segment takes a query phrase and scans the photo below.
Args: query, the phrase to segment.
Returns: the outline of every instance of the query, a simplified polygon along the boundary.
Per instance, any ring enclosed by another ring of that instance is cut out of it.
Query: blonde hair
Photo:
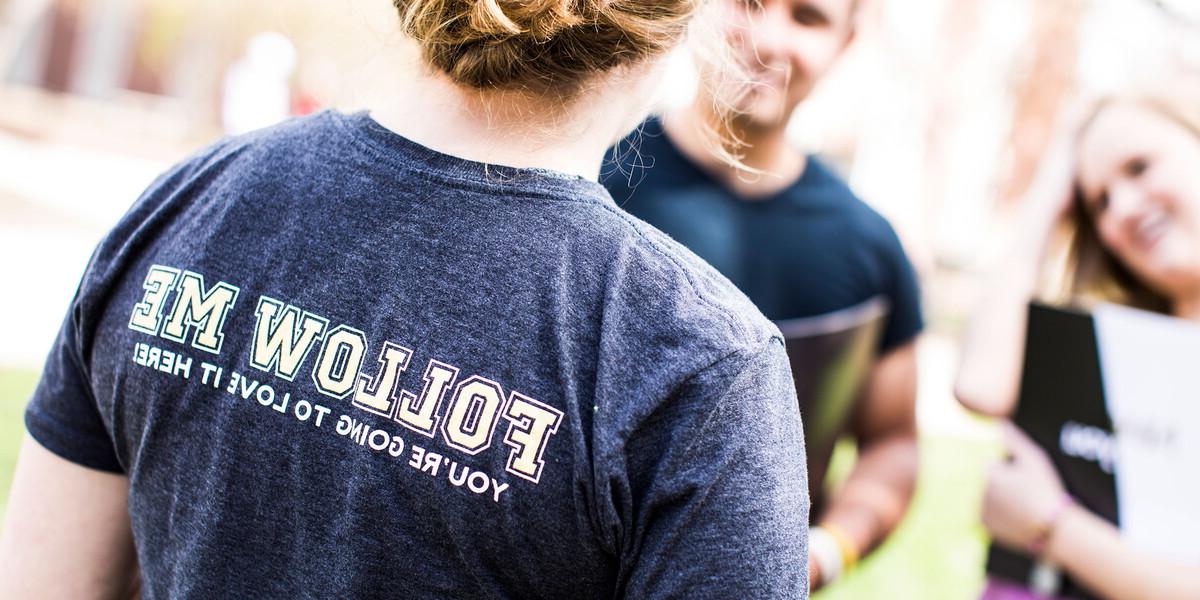
[[[402,29],[419,44],[424,60],[458,84],[481,90],[516,90],[558,94],[563,100],[576,95],[591,76],[664,53],[680,43],[699,0],[392,0],[401,17]]]
[[[1080,187],[1077,182],[1073,189],[1074,198],[1069,220],[1070,236],[1067,259],[1067,294],[1073,302],[1101,301],[1118,303],[1163,313],[1171,313],[1172,307],[1170,299],[1146,283],[1103,244],[1093,217],[1086,207]],[[1118,105],[1140,106],[1170,119],[1200,139],[1200,104],[1192,94],[1180,92],[1183,86],[1169,91],[1151,91],[1105,97],[1095,103],[1076,133],[1076,146],[1081,143],[1083,135],[1105,110]]]

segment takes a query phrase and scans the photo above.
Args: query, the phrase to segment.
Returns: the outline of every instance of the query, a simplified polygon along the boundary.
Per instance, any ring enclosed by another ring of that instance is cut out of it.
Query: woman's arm
[[[955,397],[968,409],[994,416],[1009,416],[1016,406],[1025,337],[1028,303],[1034,296],[1050,241],[1058,224],[1071,206],[1073,169],[1066,149],[1058,148],[1043,166],[1038,179],[1023,200],[1021,213],[1015,225],[1016,231],[1006,253],[999,258],[998,271],[985,290],[964,337],[960,364],[954,387]]]
[[[1008,416],[1015,410],[1024,345],[1028,303],[1034,295],[1042,253],[1029,250],[1039,243],[1017,244],[1024,247],[1009,255],[1000,272],[989,285],[964,336],[959,368],[954,385],[954,394],[961,404],[974,411],[994,416]]]
[[[998,543],[1020,552],[1029,553],[1040,546],[1041,556],[1060,566],[1098,595],[1115,600],[1162,600],[1200,598],[1200,567],[1184,567],[1159,560],[1132,547],[1121,538],[1116,527],[1081,507],[1071,504],[1063,509],[1064,488],[1048,457],[1035,443],[1013,425],[1005,423],[1005,436],[1010,457],[994,466],[990,474],[983,509],[983,522]]]
[[[1080,507],[1074,506],[1066,511],[1057,522],[1047,546],[1046,556],[1053,562],[1060,565],[1074,577],[1099,595],[1116,600],[1164,600],[1200,598],[1200,567],[1184,567],[1154,558],[1133,548],[1121,538],[1115,526]]]
[[[16,468],[3,530],[0,534],[0,598],[54,598],[75,599],[130,598],[137,583],[136,558],[127,506],[129,481],[127,477],[82,467],[50,452],[27,435],[24,440]]]

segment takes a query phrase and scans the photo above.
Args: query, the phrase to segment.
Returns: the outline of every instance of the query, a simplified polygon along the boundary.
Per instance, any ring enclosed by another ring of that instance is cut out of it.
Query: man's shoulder
[[[861,242],[866,241],[888,246],[898,237],[889,220],[854,191],[844,177],[819,156],[810,155],[803,176],[788,190],[788,198],[791,204],[806,205],[815,205],[835,216],[843,225],[847,241]]]
[[[821,190],[827,193],[840,195],[844,197],[858,200],[857,195],[853,192],[845,178],[824,158],[816,154],[807,154],[804,171],[792,190]]]

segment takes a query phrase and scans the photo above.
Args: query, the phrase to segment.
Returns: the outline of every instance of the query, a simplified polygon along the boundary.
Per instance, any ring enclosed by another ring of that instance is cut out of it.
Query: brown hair
[[[557,93],[565,97],[573,96],[592,75],[661,54],[680,43],[699,0],[392,0],[401,18],[403,31],[419,43],[425,61],[457,83],[480,90],[507,89]]]
[[[1071,237],[1067,255],[1068,281],[1067,293],[1073,298],[1114,302],[1162,313],[1171,313],[1172,302],[1161,292],[1148,285],[1103,244],[1096,226],[1095,219],[1086,206],[1080,186],[1076,183],[1073,190],[1073,204],[1069,218]],[[1188,100],[1176,90],[1171,92],[1155,92],[1132,95],[1105,97],[1094,104],[1076,135],[1076,145],[1080,144],[1084,134],[1105,110],[1117,105],[1137,105],[1167,117],[1200,138],[1200,103]]]

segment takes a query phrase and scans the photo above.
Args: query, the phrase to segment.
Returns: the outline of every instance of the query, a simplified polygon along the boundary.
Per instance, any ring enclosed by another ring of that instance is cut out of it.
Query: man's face
[[[725,0],[729,6],[726,33],[736,57],[745,66],[750,86],[734,105],[745,119],[762,126],[785,124],[794,109],[811,91],[832,65],[853,37],[855,0]]]

